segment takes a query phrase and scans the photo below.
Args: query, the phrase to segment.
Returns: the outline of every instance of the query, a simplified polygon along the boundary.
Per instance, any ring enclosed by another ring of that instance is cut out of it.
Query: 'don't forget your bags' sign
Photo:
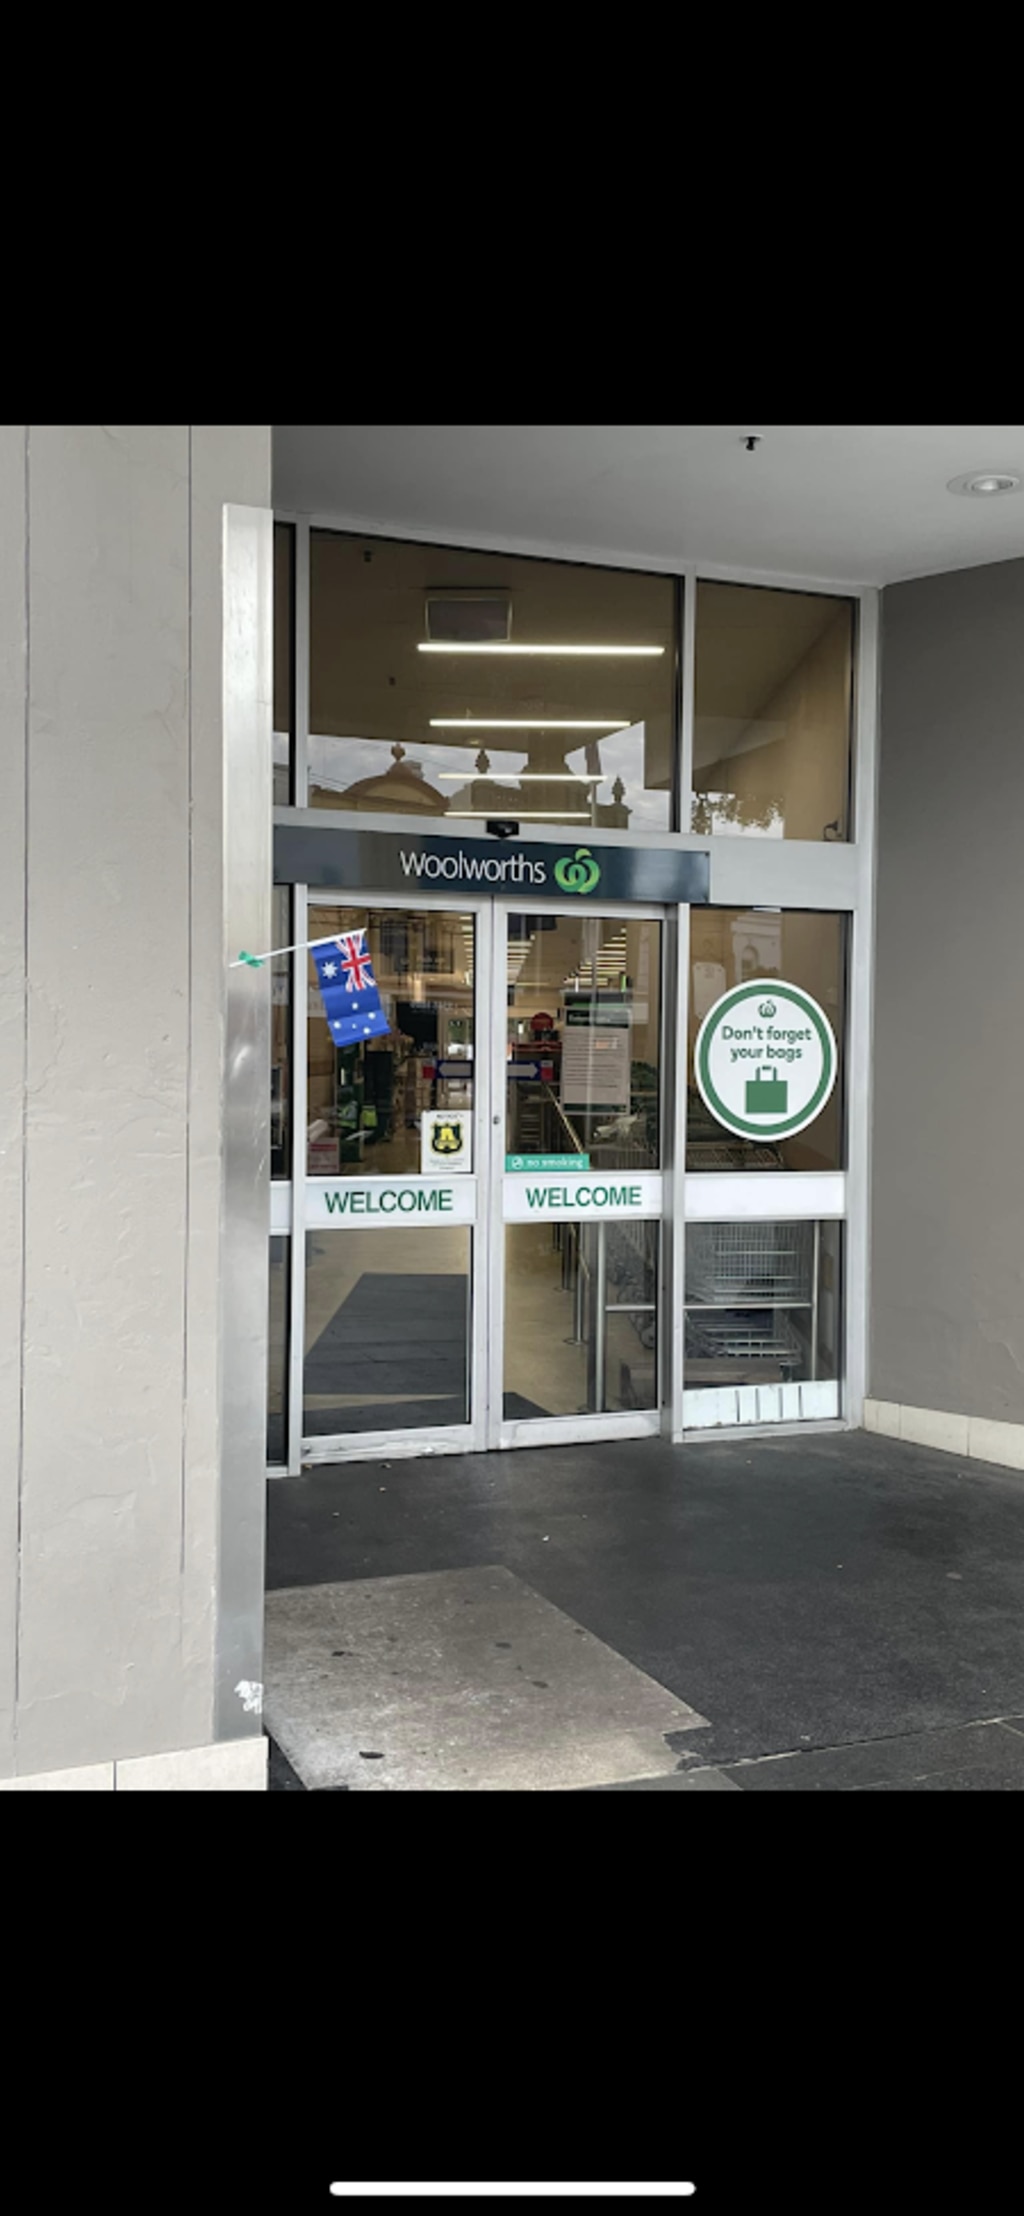
[[[752,979],[718,998],[706,1015],[697,1037],[694,1060],[695,1081],[705,1105],[720,1124],[738,1136],[763,1140],[792,1136],[807,1127],[820,1114],[834,1087],[837,1071],[837,1045],[829,1019],[818,1003],[801,989],[776,979]]]

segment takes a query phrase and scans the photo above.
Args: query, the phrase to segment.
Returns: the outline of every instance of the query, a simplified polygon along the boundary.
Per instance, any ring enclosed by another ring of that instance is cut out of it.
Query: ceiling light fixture
[[[603,773],[533,772],[515,770],[501,773],[470,771],[438,772],[439,781],[467,782],[493,782],[503,785],[509,781],[566,782],[584,784],[597,784],[603,782]]]
[[[522,819],[541,820],[552,820],[558,822],[575,820],[590,821],[589,811],[525,811],[521,810],[517,813]],[[465,818],[491,816],[491,810],[487,809],[480,810],[460,808],[457,812],[459,816]]]
[[[949,481],[947,489],[955,493],[978,496],[990,496],[1020,490],[1023,480],[1020,474],[1009,471],[982,471],[964,474]]]
[[[662,645],[591,645],[565,644],[523,644],[498,641],[476,643],[428,641],[418,643],[418,651],[451,654],[456,653],[479,654],[491,656],[527,655],[570,656],[663,656],[666,650]]]
[[[465,716],[457,718],[430,718],[430,727],[446,729],[478,729],[595,730],[624,729],[629,727],[629,718],[601,719],[498,719]]]

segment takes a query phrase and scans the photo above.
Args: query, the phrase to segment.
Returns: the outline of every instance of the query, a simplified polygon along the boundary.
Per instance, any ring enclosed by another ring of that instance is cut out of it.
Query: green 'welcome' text
[[[573,1188],[562,1186],[526,1187],[528,1205],[532,1208],[540,1207],[574,1209],[614,1207],[640,1207],[642,1201],[641,1188],[635,1185],[613,1186],[596,1185],[592,1186],[580,1185]]]
[[[328,1213],[340,1213],[378,1215],[396,1213],[427,1213],[438,1214],[452,1212],[454,1197],[451,1187],[425,1187],[396,1188],[382,1187],[378,1193],[359,1189],[326,1191],[324,1197]]]

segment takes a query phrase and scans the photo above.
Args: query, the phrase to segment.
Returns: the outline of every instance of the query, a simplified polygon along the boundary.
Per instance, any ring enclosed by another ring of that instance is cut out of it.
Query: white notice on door
[[[563,1106],[627,1107],[630,1100],[630,1031],[624,1027],[607,1024],[598,1026],[569,1026],[564,1035],[561,1076],[561,1101]]]
[[[471,1119],[468,1111],[459,1109],[432,1109],[424,1112],[421,1119],[421,1174],[432,1175],[456,1171],[468,1173],[471,1169]]]

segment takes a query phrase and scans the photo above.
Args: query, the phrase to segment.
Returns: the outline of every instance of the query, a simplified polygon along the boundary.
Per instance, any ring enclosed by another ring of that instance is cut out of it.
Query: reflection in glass
[[[311,538],[310,805],[468,819],[510,813],[525,826],[537,821],[635,829],[671,829],[674,762],[675,584],[663,577],[313,531]],[[524,652],[530,646],[601,649],[585,653]]]
[[[290,1237],[273,1235],[269,1244],[269,1321],[268,1346],[267,1457],[268,1464],[284,1464],[287,1460],[287,1397],[286,1392],[288,1345]]]
[[[655,1169],[660,1162],[660,1012],[661,925],[653,920],[600,916],[586,910],[568,915],[511,914],[508,923],[507,1035],[507,1152],[510,1157],[572,1156],[583,1169]]]
[[[688,1019],[687,1169],[692,1171],[755,1170],[836,1170],[845,1164],[845,1138],[843,1109],[846,957],[848,918],[834,913],[769,909],[741,910],[694,906],[690,912],[690,981]],[[829,1020],[838,1045],[838,1078],[833,1093],[816,1120],[795,1136],[770,1142],[737,1137],[717,1122],[697,1090],[693,1073],[695,1039],[705,1015],[721,996],[750,977],[777,977],[803,989],[819,1003]]]
[[[275,522],[273,539],[274,590],[273,641],[273,801],[276,806],[289,806],[292,796],[292,743],[294,732],[294,526]]]
[[[853,653],[853,602],[830,596],[703,581],[697,586],[694,754],[691,830],[702,834],[727,833],[822,841],[850,838],[848,809]]]
[[[438,1224],[429,1228],[349,1229],[307,1234],[303,1436],[320,1437],[356,1432],[400,1430],[465,1423],[469,1418],[470,1279],[471,1231],[465,1226]]]
[[[313,961],[309,958],[308,1089],[307,1167],[310,1176],[419,1174],[421,1165],[420,1123],[424,1111],[442,1107],[467,1122],[473,1110],[475,924],[473,916],[455,911],[384,909],[310,902],[309,939],[335,937],[363,930],[389,1033],[342,1047],[334,1043],[326,1017]]]

